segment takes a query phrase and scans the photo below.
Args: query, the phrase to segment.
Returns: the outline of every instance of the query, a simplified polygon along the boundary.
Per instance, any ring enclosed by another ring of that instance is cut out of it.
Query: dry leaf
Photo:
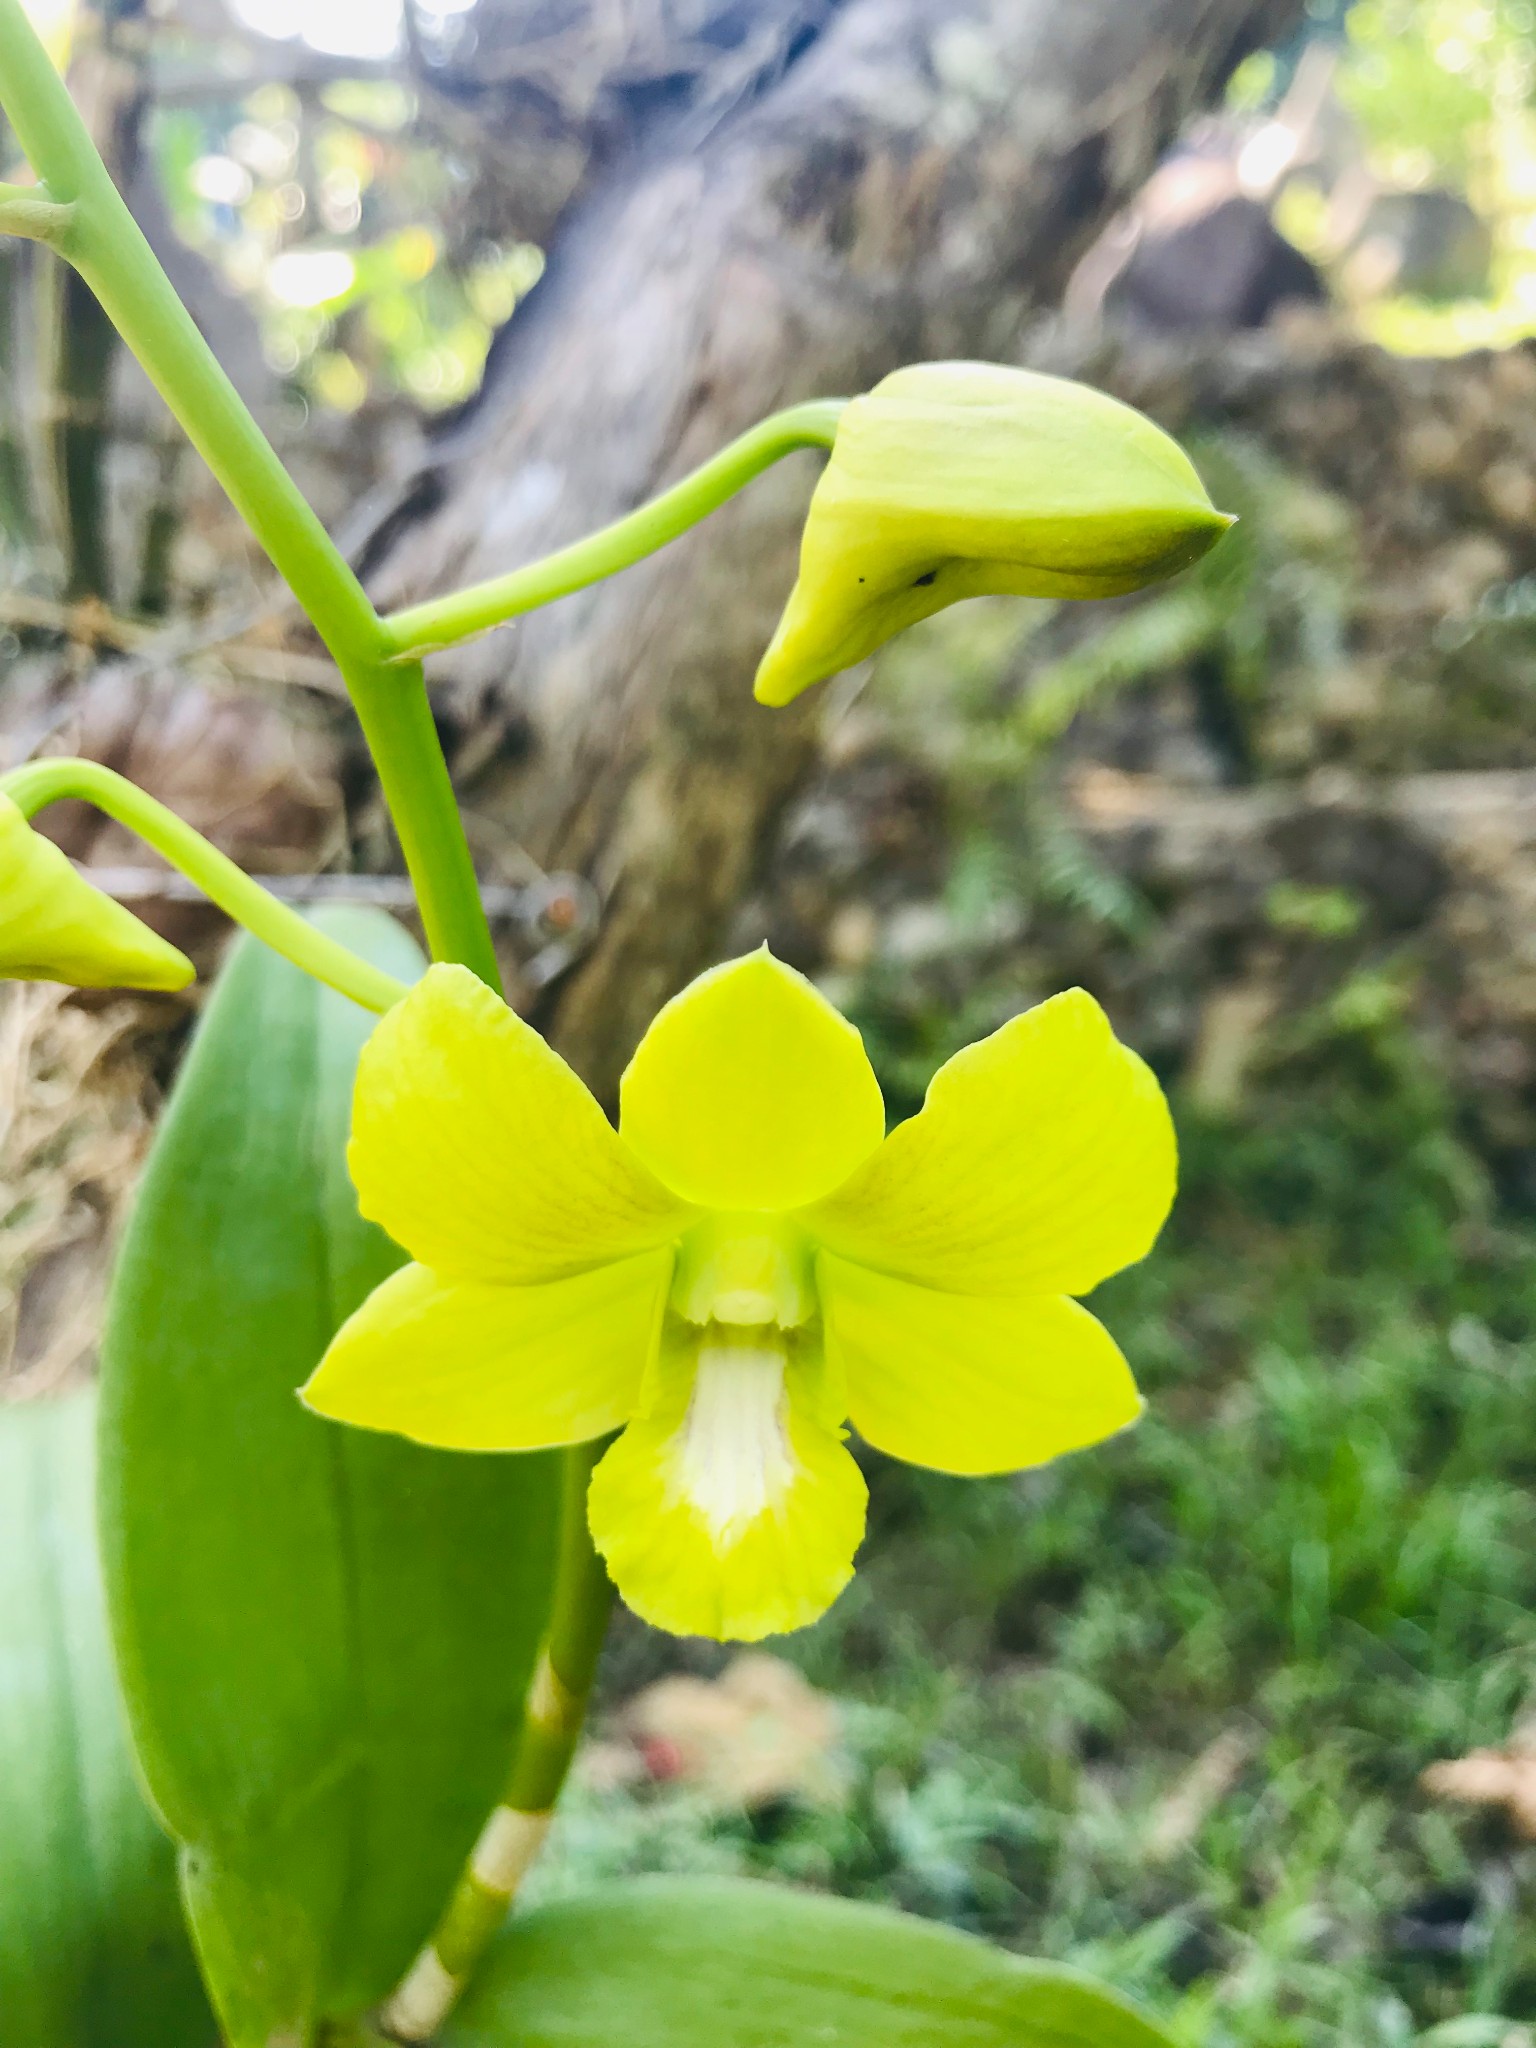
[[[1146,1855],[1157,1864],[1171,1860],[1193,1841],[1210,1813],[1235,1785],[1254,1748],[1252,1738],[1245,1732],[1228,1728],[1203,1749],[1152,1814],[1146,1840]]]
[[[126,998],[86,1000],[55,984],[22,982],[0,988],[0,1400],[49,1393],[92,1368],[112,1243],[149,1143],[155,1095],[152,1071],[167,1025],[180,1014],[174,1006]]]
[[[834,1754],[838,1730],[836,1706],[786,1661],[760,1651],[737,1656],[716,1681],[681,1675],[660,1680],[635,1697],[624,1712],[623,1725],[653,1778],[688,1784],[723,1805],[752,1807],[790,1796],[816,1803],[835,1803],[843,1789]]]
[[[1505,1747],[1476,1749],[1461,1759],[1439,1761],[1422,1772],[1420,1783],[1431,1794],[1464,1802],[1504,1806],[1515,1828],[1527,1839],[1536,1841],[1536,1724],[1530,1724],[1516,1731]]]

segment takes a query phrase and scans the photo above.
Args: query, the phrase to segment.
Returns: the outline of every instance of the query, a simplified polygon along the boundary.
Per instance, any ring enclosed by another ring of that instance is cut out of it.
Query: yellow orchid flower
[[[1082,990],[1052,997],[946,1063],[917,1115],[885,1136],[882,1097],[857,1032],[806,980],[763,950],[705,973],[657,1015],[624,1075],[617,1133],[582,1083],[537,1034],[464,968],[438,964],[376,1027],[359,1064],[349,1162],[362,1208],[414,1256],[344,1324],[303,1394],[318,1413],[445,1447],[523,1450],[588,1441],[624,1426],[591,1479],[589,1525],[621,1594],[639,1615],[673,1632],[752,1640],[814,1621],[846,1585],[863,1531],[867,1488],[844,1442],[846,1417],[875,1449],[929,1467],[970,1475],[1023,1468],[1100,1440],[1136,1419],[1141,1403],[1127,1365],[1106,1330],[1073,1297],[1147,1253],[1171,1204],[1176,1170],[1173,1128],[1157,1081]]]
[[[0,793],[0,978],[53,980],[88,988],[129,987],[174,991],[194,979],[192,962],[123,907],[83,879],[56,845],[34,829],[13,799]]]
[[[895,634],[958,600],[988,593],[1080,599],[1119,595],[1173,574],[1202,557],[1234,521],[1213,507],[1192,464],[1172,439],[1136,410],[1078,382],[1000,365],[952,361],[913,365],[892,374],[844,409],[804,527],[798,579],[756,677],[755,694],[763,704],[783,706],[812,684],[863,659]]]

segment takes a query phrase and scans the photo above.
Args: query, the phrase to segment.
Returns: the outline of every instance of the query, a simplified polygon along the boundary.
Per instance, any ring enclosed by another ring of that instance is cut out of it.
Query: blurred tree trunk
[[[512,325],[476,412],[444,442],[436,474],[399,515],[369,570],[375,595],[393,605],[508,568],[623,512],[771,410],[811,396],[856,392],[905,359],[1011,355],[1027,313],[1053,300],[1085,243],[1135,188],[1190,110],[1211,98],[1245,52],[1285,33],[1303,11],[1293,0],[847,0],[696,146],[615,167],[561,226],[546,278]],[[598,940],[539,1020],[605,1097],[647,1018],[708,956],[751,876],[768,828],[810,761],[815,701],[770,714],[751,702],[751,674],[789,587],[813,457],[789,462],[660,558],[438,662],[437,699],[476,813],[517,835],[544,863],[588,872],[606,903]]]

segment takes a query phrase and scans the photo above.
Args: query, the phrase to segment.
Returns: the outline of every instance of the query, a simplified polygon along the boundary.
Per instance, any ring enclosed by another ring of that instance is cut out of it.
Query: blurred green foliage
[[[1356,0],[1346,16],[1346,50],[1337,85],[1342,103],[1355,115],[1386,168],[1411,185],[1435,179],[1468,191],[1493,169],[1490,159],[1502,145],[1501,125],[1520,116],[1536,84],[1536,9],[1529,0]]]
[[[1304,156],[1277,196],[1274,215],[1282,229],[1327,270],[1369,335],[1405,353],[1453,353],[1473,347],[1507,345],[1536,328],[1536,7],[1524,0],[1320,0],[1308,9],[1312,37],[1335,56],[1330,98],[1357,134],[1352,151],[1333,132],[1315,157]],[[1228,99],[1235,113],[1252,117],[1275,109],[1297,73],[1295,47],[1284,54],[1258,52],[1235,73]],[[1394,276],[1396,261],[1375,246],[1384,231],[1388,244],[1400,233],[1411,250],[1422,233],[1438,246],[1439,287]],[[1390,205],[1394,195],[1410,203],[1394,220],[1359,212],[1362,171]],[[1491,253],[1441,205],[1445,198],[1466,201],[1488,230]],[[1416,198],[1425,202],[1416,229],[1410,207]],[[1472,281],[1486,265],[1485,284]]]
[[[272,82],[236,99],[160,108],[152,120],[151,145],[175,228],[254,309],[270,365],[323,404],[350,413],[371,397],[402,393],[429,411],[460,403],[478,387],[491,337],[542,272],[542,253],[526,242],[453,248],[446,228],[467,170],[420,128],[416,94],[393,80],[340,80],[308,95]]]

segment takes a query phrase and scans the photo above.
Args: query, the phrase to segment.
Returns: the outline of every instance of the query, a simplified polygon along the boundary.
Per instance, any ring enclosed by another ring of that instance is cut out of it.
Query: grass
[[[1386,1011],[1358,1005],[1274,1060],[1239,1120],[1183,1118],[1184,1194],[1155,1258],[1104,1288],[1095,1304],[1122,1340],[1150,1399],[1144,1423],[1109,1446],[1019,1478],[962,1482],[872,1459],[872,1525],[857,1583],[823,1622],[781,1647],[845,1705],[853,1784],[845,1808],[719,1816],[677,1789],[579,1791],[563,1822],[544,1888],[625,1869],[740,1869],[910,1907],[1030,1953],[1075,1961],[1141,1997],[1190,2048],[1531,2048],[1536,2007],[1536,1856],[1496,1814],[1441,1806],[1417,1782],[1429,1762],[1505,1739],[1531,1705],[1536,1665],[1536,1227],[1497,1214],[1482,1174],[1457,1141],[1456,1117]],[[896,1086],[949,1050],[940,1025],[881,1014],[864,1019]],[[610,1655],[609,1691],[625,1691],[676,1653],[627,1624]]]

